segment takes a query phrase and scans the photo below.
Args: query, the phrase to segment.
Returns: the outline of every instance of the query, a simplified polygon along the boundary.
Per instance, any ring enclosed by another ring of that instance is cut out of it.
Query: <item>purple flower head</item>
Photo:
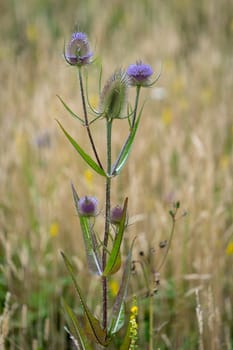
[[[71,37],[71,39],[67,45],[66,48],[65,53],[64,55],[67,62],[71,65],[82,66],[90,63],[92,58],[93,54],[90,50],[88,39],[86,34],[82,32],[74,32]]]
[[[97,214],[97,210],[98,200],[94,197],[88,196],[84,196],[86,197],[81,197],[78,202],[78,210],[80,215],[83,216],[87,216],[89,217],[98,215]]]
[[[121,207],[117,205],[116,207],[112,208],[110,215],[110,220],[112,224],[119,224],[122,218],[123,212],[123,208],[121,208]]]
[[[150,77],[152,76],[153,72],[153,71],[150,65],[142,63],[141,61],[137,62],[135,63],[137,64],[131,64],[126,71],[129,78],[130,84],[134,86],[149,86],[150,84]]]

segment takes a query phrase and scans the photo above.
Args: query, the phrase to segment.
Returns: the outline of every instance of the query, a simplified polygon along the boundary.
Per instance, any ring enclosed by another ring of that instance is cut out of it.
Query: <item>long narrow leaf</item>
[[[94,232],[91,226],[90,219],[87,217],[81,216],[79,215],[80,224],[81,226],[86,255],[88,266],[91,272],[98,275],[102,275],[102,266],[100,262],[100,257],[97,245],[97,240]],[[79,214],[78,207],[78,203],[79,199],[78,195],[72,183],[71,187],[72,187],[73,196],[77,212]]]
[[[122,308],[124,307],[124,303],[127,295],[127,290],[130,278],[131,268],[132,251],[135,239],[132,244],[126,261],[122,278],[121,283],[115,302],[113,306],[112,312],[110,320],[110,334],[112,335],[116,333],[122,326]]]
[[[63,258],[67,269],[73,281],[75,288],[80,300],[84,313],[84,314],[89,325],[89,329],[90,329],[92,333],[92,337],[97,344],[101,344],[102,346],[106,346],[108,345],[108,341],[106,331],[102,328],[98,319],[93,316],[86,303],[79,286],[74,275],[73,268],[70,262],[63,252],[61,252]]]
[[[135,124],[126,141],[121,150],[117,160],[116,161],[112,168],[111,174],[114,176],[118,175],[120,173],[126,162],[130,153],[132,147],[138,127],[140,120],[143,108],[143,106],[140,111],[139,115]]]
[[[75,149],[89,166],[95,171],[99,174],[105,177],[106,177],[106,175],[103,169],[101,169],[99,165],[87,154],[69,134],[63,127],[59,121],[57,119],[57,122],[61,129],[64,133],[67,138],[73,146]]]
[[[119,265],[119,258],[121,245],[125,228],[126,217],[128,198],[126,198],[124,204],[124,206],[122,216],[116,235],[115,239],[113,243],[113,247],[104,270],[103,275],[106,276],[113,274],[116,270],[116,266]]]
[[[74,329],[75,339],[78,344],[79,350],[92,350],[87,342],[87,340],[82,328],[80,325],[78,320],[72,309],[69,306],[63,298],[63,303],[64,309],[72,325],[73,331]]]
[[[73,117],[76,119],[78,119],[84,126],[84,120],[83,120],[71,110],[68,106],[58,94],[57,96],[65,108],[71,115]]]

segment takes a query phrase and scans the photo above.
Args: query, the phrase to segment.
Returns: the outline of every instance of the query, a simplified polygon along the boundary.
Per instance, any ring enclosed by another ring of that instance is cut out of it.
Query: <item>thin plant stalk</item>
[[[141,86],[137,86],[136,89],[136,96],[135,103],[134,112],[133,116],[132,121],[131,129],[133,129],[135,122],[137,114],[138,104],[139,100],[140,90]]]
[[[153,341],[154,325],[153,310],[154,312],[153,307],[153,296],[149,296],[150,300],[149,301],[149,350],[153,350]]]
[[[88,135],[92,148],[98,164],[103,171],[103,167],[97,152],[94,142],[89,125],[89,121],[88,120],[86,104],[84,92],[83,81],[82,76],[81,67],[78,68],[78,73],[79,79],[81,96],[82,100],[84,116],[85,124],[84,124],[87,130]]]
[[[108,242],[110,225],[110,214],[111,192],[111,177],[107,176],[106,180],[105,201],[106,201],[105,208],[105,224],[104,239],[102,259],[102,268],[104,272],[104,270],[106,265],[107,251]],[[112,156],[111,145],[112,123],[111,119],[106,118],[107,144],[107,174],[109,175],[111,171],[111,160]],[[106,329],[107,327],[107,292],[108,288],[107,283],[107,277],[102,276],[102,280],[103,300],[103,328]]]

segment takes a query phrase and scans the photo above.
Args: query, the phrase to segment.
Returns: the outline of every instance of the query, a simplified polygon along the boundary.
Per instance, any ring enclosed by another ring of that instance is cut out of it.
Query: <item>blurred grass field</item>
[[[1,272],[0,277],[0,349],[47,350],[68,349],[60,297],[64,294],[77,309],[79,305],[58,252],[63,250],[74,257],[82,287],[88,297],[89,306],[98,313],[100,308],[96,300],[98,290],[97,281],[85,273],[83,246],[70,188],[72,180],[81,195],[94,194],[104,207],[103,180],[89,171],[61,134],[55,119],[59,119],[70,133],[88,150],[86,137],[81,126],[69,117],[56,96],[60,95],[75,111],[81,111],[76,71],[66,65],[63,56],[64,42],[77,25],[80,30],[87,32],[98,61],[89,68],[89,93],[92,104],[98,103],[98,77],[99,61],[103,66],[103,79],[107,78],[117,67],[125,67],[139,59],[151,65],[156,73],[162,65],[162,76],[154,87],[142,92],[147,101],[136,144],[121,178],[113,182],[113,203],[118,203],[128,195],[130,216],[136,221],[127,231],[126,245],[136,236],[138,237],[134,254],[135,259],[145,259],[152,253],[155,266],[161,261],[164,251],[158,247],[160,242],[169,238],[171,222],[168,212],[174,202],[180,200],[182,212],[189,213],[177,222],[175,234],[166,263],[160,273],[159,292],[152,298],[155,318],[154,349],[202,350],[233,349],[233,171],[233,3],[226,0],[181,0],[166,2],[159,0],[110,1],[90,0],[71,1],[51,0],[0,0],[0,71],[1,83],[0,106],[0,251]],[[149,298],[139,298],[139,349],[148,349],[148,318]],[[120,125],[117,121],[113,147],[118,150],[128,129],[127,121]],[[142,273],[138,269],[131,281],[131,290],[144,293],[145,287]],[[102,124],[98,123],[93,129],[99,151],[104,150]],[[118,282],[117,278],[110,283],[110,292],[114,295]]]

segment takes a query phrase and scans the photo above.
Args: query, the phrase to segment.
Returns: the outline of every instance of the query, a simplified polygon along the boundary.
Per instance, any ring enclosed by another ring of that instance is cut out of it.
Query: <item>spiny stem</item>
[[[135,122],[137,114],[137,111],[139,99],[140,90],[141,86],[137,86],[136,89],[136,94],[135,105],[133,117],[132,121],[131,130],[133,129]]]
[[[83,107],[84,116],[85,124],[84,124],[87,130],[88,136],[94,153],[98,164],[103,171],[103,167],[98,155],[96,148],[94,143],[89,125],[87,113],[86,103],[85,99],[83,83],[82,75],[81,71],[81,67],[78,68],[78,72],[80,87],[81,95]]]
[[[105,224],[104,241],[103,248],[102,261],[102,265],[103,271],[104,271],[106,264],[108,240],[109,236],[110,220],[110,215],[111,193],[111,177],[107,177],[106,180],[106,187],[105,198],[106,202],[105,207]],[[107,140],[107,174],[110,174],[111,170],[111,140],[112,126],[112,122],[111,118],[109,121],[106,117]],[[107,288],[108,290],[107,281],[107,277],[102,277],[103,300],[103,328],[106,329],[107,327]]]

